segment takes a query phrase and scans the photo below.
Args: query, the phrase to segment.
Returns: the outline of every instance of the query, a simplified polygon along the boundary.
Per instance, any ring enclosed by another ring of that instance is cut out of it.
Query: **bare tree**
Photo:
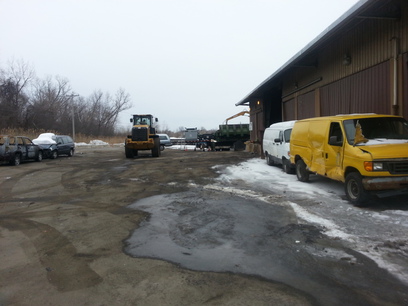
[[[78,114],[79,129],[80,129],[82,133],[97,136],[103,135],[108,136],[114,135],[116,125],[119,113],[131,107],[130,96],[123,89],[119,89],[114,98],[108,93],[103,94],[100,90],[92,93],[90,97],[86,101],[86,106],[82,106],[81,114]]]
[[[2,74],[0,81],[0,126],[4,128],[10,127],[10,128],[23,126],[24,115],[29,99],[27,91],[29,83],[35,76],[34,70],[29,65],[29,64],[21,60],[17,61],[13,61],[8,62],[8,67]]]
[[[119,113],[131,107],[130,96],[124,89],[120,88],[114,95],[100,91],[96,91],[88,98],[79,97],[72,98],[72,90],[68,80],[59,76],[42,79],[35,78],[34,70],[24,61],[10,61],[7,69],[0,69],[0,128],[13,128],[18,127],[51,130],[67,134],[71,131],[73,122],[77,124],[80,133],[97,136],[103,135],[108,136],[114,135]]]
[[[34,85],[34,89],[30,100],[30,104],[27,110],[26,120],[28,125],[40,129],[62,131],[66,132],[70,124],[72,105],[70,105],[71,99],[69,93],[71,92],[71,88],[67,79],[58,76],[54,78],[48,77],[44,80],[37,79]]]

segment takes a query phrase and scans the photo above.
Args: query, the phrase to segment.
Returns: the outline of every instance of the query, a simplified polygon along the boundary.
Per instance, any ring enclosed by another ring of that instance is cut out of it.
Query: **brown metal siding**
[[[403,62],[402,69],[402,79],[403,84],[402,87],[402,98],[401,100],[403,104],[404,105],[400,106],[403,117],[408,120],[408,53],[405,53],[402,58]]]
[[[401,8],[401,15],[400,30],[399,34],[400,42],[401,53],[403,53],[408,52],[408,21],[407,23],[408,15],[408,1],[404,0],[400,2]]]
[[[321,116],[324,116],[349,113],[348,101],[350,101],[350,82],[348,78],[343,79],[323,87],[320,90],[320,108]]]
[[[295,99],[292,99],[283,103],[283,120],[285,121],[290,120],[294,120],[296,119],[295,108]]]
[[[331,42],[320,47],[315,53],[318,54],[315,67],[298,67],[292,70],[288,73],[283,81],[283,97],[294,91],[294,84],[300,87],[318,78],[322,77],[322,81],[312,85],[304,90],[296,92],[297,95],[302,94],[306,91],[327,85],[386,61],[394,57],[396,44],[401,52],[408,52],[408,24],[406,20],[408,19],[408,4],[404,3],[402,11],[404,22],[400,22],[395,20],[369,19],[361,19],[360,23]],[[351,56],[351,64],[347,65],[342,64],[345,55]],[[291,95],[286,98],[290,99]]]
[[[372,112],[380,114],[391,114],[391,97],[390,62],[388,61],[353,75],[350,78],[350,109],[351,109],[350,113],[367,112]]]
[[[391,114],[391,96],[390,92],[391,88],[390,79],[390,64],[388,61],[350,76],[321,88],[320,101],[322,116],[355,113],[368,113]]]
[[[312,91],[298,97],[298,101],[297,108],[298,112],[297,115],[297,119],[303,119],[308,118],[315,117],[315,93],[316,92]]]

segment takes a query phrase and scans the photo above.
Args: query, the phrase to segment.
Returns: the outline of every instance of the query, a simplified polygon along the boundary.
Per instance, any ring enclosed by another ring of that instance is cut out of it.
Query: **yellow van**
[[[290,146],[290,155],[291,163],[295,165],[298,181],[308,181],[310,173],[321,175],[345,183],[345,192],[349,201],[358,207],[368,200],[370,194],[385,196],[392,195],[396,193],[408,191],[408,122],[401,117],[389,115],[363,114],[355,114],[313,118],[296,121],[292,130]]]

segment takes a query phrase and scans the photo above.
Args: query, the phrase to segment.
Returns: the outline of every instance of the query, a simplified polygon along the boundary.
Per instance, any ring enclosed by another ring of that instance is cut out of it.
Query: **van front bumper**
[[[364,187],[365,190],[375,191],[386,190],[396,190],[401,189],[408,188],[408,176],[405,176],[401,177],[365,177],[362,179],[362,183]]]

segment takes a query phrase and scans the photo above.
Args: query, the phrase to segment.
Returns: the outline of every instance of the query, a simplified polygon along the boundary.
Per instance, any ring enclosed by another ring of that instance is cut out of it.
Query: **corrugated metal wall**
[[[295,120],[296,119],[295,106],[295,100],[293,97],[292,99],[283,103],[283,113],[282,115],[285,121],[291,120]]]
[[[382,114],[391,114],[391,105],[390,64],[388,61],[355,74],[323,87],[320,90],[320,108],[322,116],[353,113],[372,112]]]
[[[250,131],[250,134],[251,140],[262,140],[263,136],[263,133],[265,129],[264,114],[263,101],[259,100],[260,101],[252,101],[250,104],[250,121],[252,125],[252,131]]]
[[[290,100],[296,94],[304,94],[304,92],[324,86],[384,62],[394,57],[396,44],[398,49],[405,45],[405,38],[400,38],[401,33],[408,32],[407,25],[403,27],[396,20],[380,20],[362,19],[360,26],[354,28],[331,43],[320,49],[316,67],[299,67],[288,72],[285,77],[283,83],[283,96]],[[313,84],[309,87],[294,92],[295,85],[301,87],[318,78],[323,78],[320,82]],[[346,56],[350,58],[350,65],[343,62]]]
[[[299,67],[288,71],[283,80],[283,88],[284,120],[299,119],[314,115],[313,108],[306,105],[312,101],[310,95],[315,89],[320,91],[320,104],[317,100],[320,113],[315,114],[321,116],[338,114],[342,113],[371,112],[393,114],[393,86],[394,82],[392,66],[396,51],[400,60],[404,60],[400,53],[408,52],[408,1],[399,1],[394,1],[401,5],[401,20],[385,19],[362,19],[359,23],[330,44],[326,44],[318,53],[317,67]],[[399,97],[399,113],[408,119],[408,87],[406,83],[408,79],[406,59],[403,65],[399,64],[398,77],[405,78],[404,81],[399,80],[399,87],[398,91]],[[285,104],[294,99],[297,103],[296,107],[288,108]],[[344,56],[349,56],[351,60],[350,64],[343,63]],[[321,82],[311,83],[317,78],[321,78]],[[302,90],[296,91],[294,86],[299,86]],[[310,83],[310,87],[302,88]]]
[[[404,118],[408,120],[408,53],[405,53],[402,58],[403,63],[402,64],[402,85],[402,91],[403,93],[401,99],[401,104],[402,102],[401,109],[402,107],[401,112],[403,114]]]
[[[282,120],[290,120],[301,119],[309,117],[351,113],[372,112],[383,114],[392,114],[395,109],[398,113],[408,119],[408,0],[373,0],[374,15],[370,15],[373,11],[363,12],[366,16],[374,18],[357,17],[348,24],[344,25],[341,30],[317,45],[315,49],[310,49],[308,53],[294,60],[284,71],[280,76],[282,103]],[[400,19],[381,18],[382,14],[394,11],[400,9]],[[393,107],[395,84],[398,84],[397,91],[398,107]],[[350,63],[343,62],[346,56],[350,58]],[[397,83],[394,79],[394,72],[397,77]],[[273,106],[269,112],[274,111]]]
[[[297,100],[297,115],[298,119],[303,119],[308,118],[315,117],[315,95],[314,91],[311,91],[298,97]]]

